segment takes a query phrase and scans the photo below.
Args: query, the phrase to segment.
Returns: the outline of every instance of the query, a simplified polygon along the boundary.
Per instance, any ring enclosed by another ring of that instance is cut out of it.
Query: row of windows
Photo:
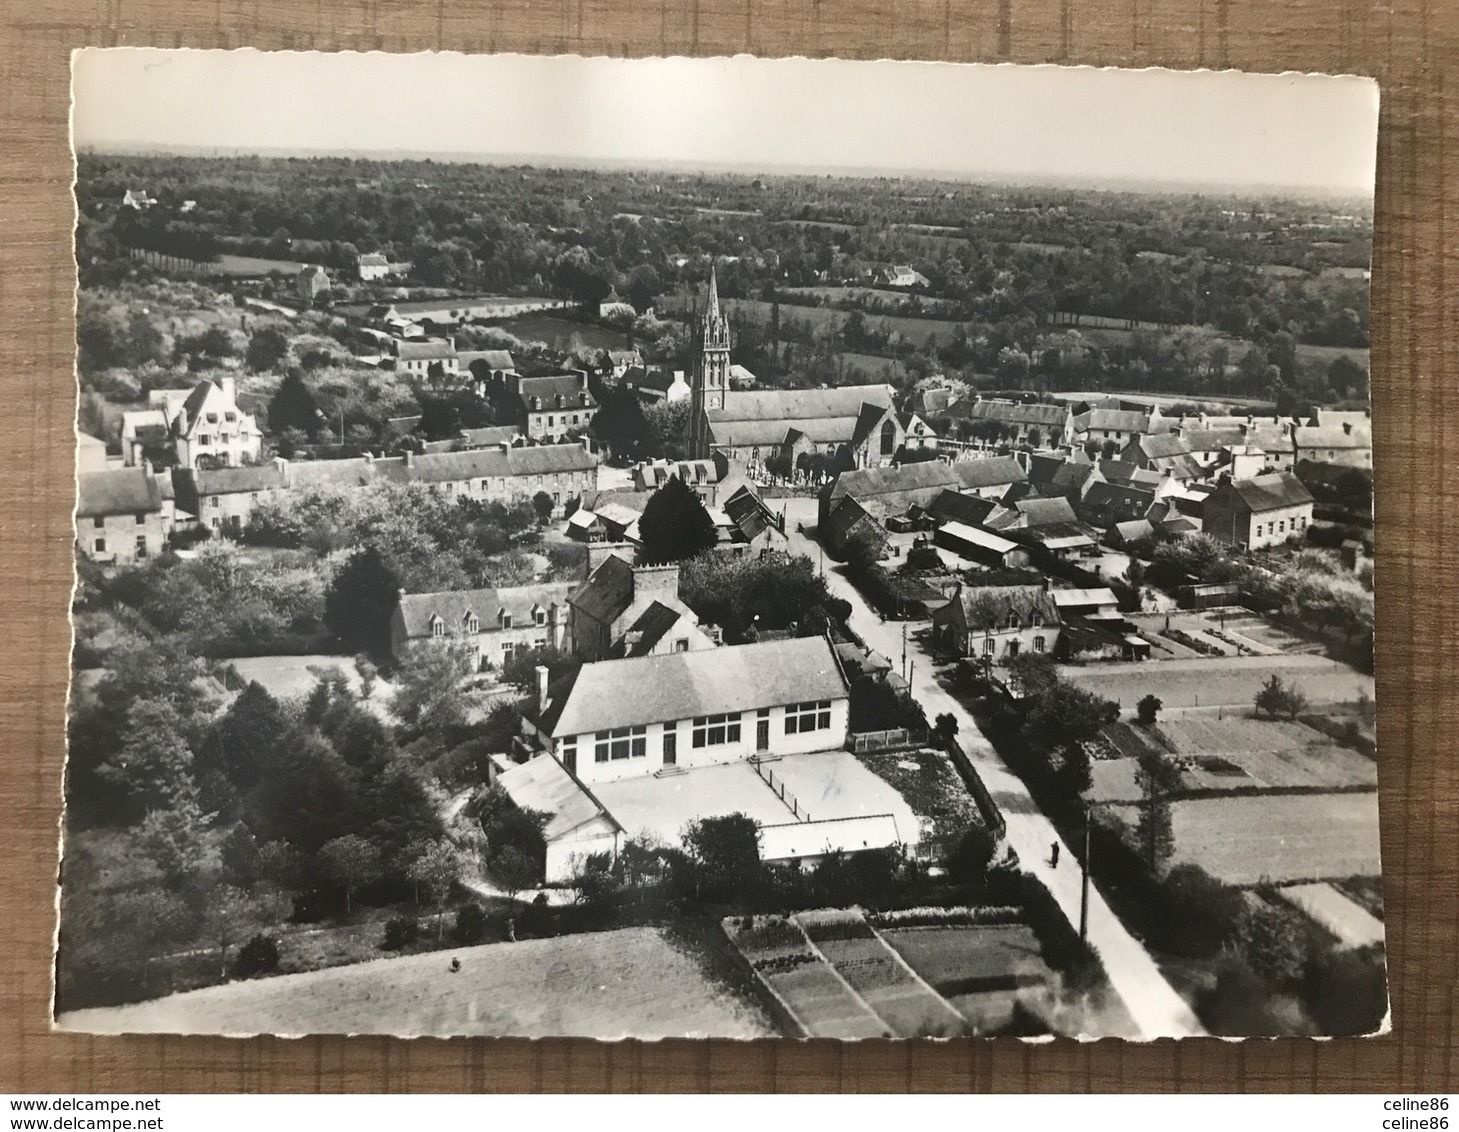
[[[828,729],[831,725],[831,701],[817,701],[790,705],[785,710],[784,730],[786,734],[806,733],[816,730]]]
[[[96,529],[103,529],[105,525],[106,516],[95,516],[93,519],[93,527]],[[146,521],[146,513],[135,513],[135,525],[144,525]]]
[[[992,636],[984,638],[983,651],[985,656],[995,656],[997,651],[997,641]],[[1046,638],[1040,635],[1033,638],[1032,647],[1035,653],[1044,653],[1046,646]],[[1017,655],[1020,650],[1020,642],[1016,639],[1010,639],[1007,643],[1006,653],[1011,656]]]
[[[212,438],[211,434],[199,434],[197,438],[197,444],[201,447],[211,446],[212,442]],[[241,431],[238,435],[238,440],[245,443],[251,440],[251,434],[246,431]],[[218,439],[220,443],[227,443],[231,438],[229,434],[221,434]]]
[[[693,718],[692,724],[692,744],[695,748],[739,742],[741,737],[741,720],[739,715],[726,713]]]
[[[135,544],[135,553],[137,558],[145,558],[149,554],[145,536],[137,536]],[[103,554],[107,552],[107,543],[105,538],[96,538],[94,542],[94,553]]]
[[[563,414],[561,424],[565,426],[570,425],[577,425],[582,422],[583,414],[574,413],[569,416],[568,414]],[[550,427],[558,423],[553,415],[549,414],[546,418],[546,425]]]
[[[1264,528],[1268,534],[1283,534],[1288,533],[1288,523],[1285,519],[1269,524],[1258,524],[1255,529],[1254,537],[1263,537]],[[1294,533],[1307,527],[1307,520],[1304,515],[1291,519],[1290,530]]]
[[[480,622],[478,616],[472,615],[463,620],[465,631],[469,633],[480,633]],[[438,637],[445,637],[445,625],[444,620],[438,617],[432,623],[432,635]],[[539,609],[535,613],[533,620],[528,623],[540,626],[547,624],[548,616],[547,611]],[[513,615],[509,613],[501,613],[499,617],[500,629],[513,629]]]
[[[595,737],[595,762],[602,763],[646,756],[646,727],[628,727],[596,732]]]

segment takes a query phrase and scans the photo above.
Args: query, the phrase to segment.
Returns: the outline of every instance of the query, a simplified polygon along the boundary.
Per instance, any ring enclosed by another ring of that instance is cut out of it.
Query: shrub
[[[483,909],[475,903],[466,903],[457,910],[453,936],[462,944],[477,944],[484,938],[488,919]]]
[[[1021,911],[1018,907],[997,905],[979,905],[981,906],[917,907],[872,913],[868,917],[876,927],[888,929],[922,927],[1000,925],[1021,922]]]
[[[277,969],[279,961],[279,952],[276,942],[260,933],[255,935],[240,949],[234,963],[232,973],[236,978],[246,978],[271,973]]]
[[[386,921],[383,946],[384,950],[398,950],[415,942],[419,936],[419,925],[415,917],[397,916]]]

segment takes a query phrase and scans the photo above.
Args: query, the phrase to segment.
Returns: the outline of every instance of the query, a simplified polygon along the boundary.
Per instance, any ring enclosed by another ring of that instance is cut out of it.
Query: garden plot
[[[891,1037],[888,1027],[809,943],[797,923],[773,915],[740,919],[732,917],[723,922],[727,934],[751,965],[756,974],[809,1037],[836,1038]]]
[[[922,979],[947,1000],[979,1034],[993,1033],[1009,1025],[1017,1002],[1036,1003],[1054,976],[1043,960],[1038,939],[1028,925],[1015,923],[971,926],[940,926],[880,929],[880,935]]]
[[[1309,655],[1206,658],[1154,662],[1136,662],[1060,667],[1060,676],[1101,697],[1114,700],[1127,712],[1145,695],[1153,693],[1163,701],[1166,711],[1191,707],[1236,708],[1251,713],[1256,694],[1271,675],[1280,675],[1284,683],[1297,687],[1314,704],[1356,702],[1362,695],[1373,698],[1374,678],[1329,658]]]
[[[1275,653],[1294,655],[1303,653],[1318,654],[1322,652],[1322,646],[1318,643],[1304,640],[1295,636],[1264,618],[1246,611],[1225,614],[1223,629],[1229,635],[1266,648]],[[1204,616],[1221,621],[1217,614],[1208,611]]]
[[[867,924],[859,911],[802,913],[796,918],[819,951],[849,986],[901,1037],[951,1036],[962,1029],[962,1020],[958,1012],[929,988]]]

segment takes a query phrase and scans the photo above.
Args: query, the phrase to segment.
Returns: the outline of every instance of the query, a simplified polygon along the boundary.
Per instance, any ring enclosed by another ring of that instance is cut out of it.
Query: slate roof
[[[718,421],[769,421],[812,420],[859,416],[863,404],[869,403],[893,409],[892,389],[887,384],[800,390],[732,391],[726,394],[725,405],[722,409],[710,410],[711,419]]]
[[[516,363],[510,352],[505,350],[473,350],[471,351],[458,351],[458,358],[461,365],[468,367],[474,362],[479,361],[485,363],[487,369],[493,371],[514,372],[516,368]]]
[[[456,357],[457,353],[454,344],[447,340],[433,339],[414,339],[410,340],[396,340],[393,345],[396,356],[402,361],[417,360],[439,360]]]
[[[1139,519],[1114,524],[1114,529],[1124,543],[1147,540],[1154,537],[1155,530],[1153,525],[1149,519]]]
[[[1028,482],[1028,474],[1013,456],[996,456],[955,462],[952,467],[963,489],[976,489],[1001,485]]]
[[[203,496],[237,494],[281,489],[289,486],[285,471],[274,462],[254,466],[208,469],[182,470],[183,475],[190,478],[198,494]]]
[[[1295,443],[1298,449],[1366,449],[1372,446],[1371,433],[1367,427],[1354,427],[1347,429],[1341,424],[1318,426],[1300,426],[1295,429]]]
[[[997,501],[986,499],[949,490],[941,493],[927,509],[935,520],[975,525],[981,525],[999,506]]]
[[[831,499],[849,495],[862,500],[880,495],[944,487],[955,489],[963,484],[953,465],[940,460],[904,464],[899,466],[850,470],[840,474],[830,489]]]
[[[415,456],[405,471],[405,479],[411,482],[445,482],[491,477],[505,477],[587,471],[596,467],[596,459],[579,444],[561,444],[520,447],[504,450],[490,448]]]
[[[565,409],[591,409],[596,407],[596,403],[590,391],[584,386],[582,378],[576,373],[535,377],[524,377],[519,381],[518,394],[523,409],[529,412],[554,412]],[[533,408],[533,398],[538,398],[539,407]]]
[[[1213,452],[1227,447],[1244,445],[1249,443],[1244,429],[1192,429],[1182,431],[1181,435],[1186,441],[1191,452]]]
[[[1068,418],[1068,409],[1067,405],[1031,404],[993,400],[982,400],[971,402],[963,402],[951,407],[959,414],[973,420],[995,420],[1007,424],[1063,428]]]
[[[741,487],[724,502],[723,509],[735,528],[746,542],[752,541],[771,525],[763,504],[748,487]]]
[[[627,610],[633,599],[634,579],[632,565],[615,554],[604,559],[579,586],[567,596],[568,603],[594,620],[610,625]]]
[[[659,642],[684,616],[682,611],[655,599],[633,623],[624,629],[621,641],[616,644],[610,655],[617,657],[636,657],[649,655]],[[635,643],[629,644],[629,635],[636,633],[640,635]]]
[[[469,613],[475,614],[483,631],[499,628],[498,615],[503,610],[512,616],[514,628],[533,624],[533,609],[549,610],[554,605],[564,607],[567,597],[574,587],[574,583],[548,583],[515,587],[478,589],[402,595],[398,602],[408,638],[429,637],[431,633],[431,618],[438,615],[443,620],[448,634],[462,627]]]
[[[947,605],[934,612],[933,621],[940,623],[958,619],[954,614],[960,609],[962,623],[971,629],[1006,629],[1012,614],[1017,613],[1021,624],[1030,624],[1033,613],[1038,613],[1044,624],[1057,626],[1061,620],[1058,608],[1050,593],[1041,586],[983,587],[960,586]]]
[[[869,438],[878,428],[889,410],[884,406],[868,402],[863,402],[856,420],[851,439],[851,443],[854,447],[859,446]]]
[[[544,838],[550,843],[596,821],[602,821],[622,832],[622,827],[577,778],[566,770],[554,756],[545,754],[508,769],[499,776],[497,783],[518,807],[549,813],[551,817],[543,829]]]
[[[627,726],[639,726],[713,714],[736,713],[805,701],[845,699],[848,689],[830,645],[822,637],[802,637],[690,652],[602,661],[582,666],[572,679],[564,679],[549,689],[547,708],[537,724],[553,738]]]
[[[1015,501],[1009,508],[1007,515],[994,515],[986,525],[995,530],[1009,529],[1022,526],[1030,528],[1052,524],[1076,522],[1076,516],[1068,500],[1061,498],[1049,499],[1032,497]]]
[[[954,521],[943,525],[938,532],[992,552],[1001,555],[1016,549],[1019,544],[989,531]]]
[[[169,490],[144,468],[118,468],[78,474],[78,501],[76,513],[78,517],[101,517],[133,513],[159,512]]]
[[[1142,487],[1131,484],[1117,484],[1105,482],[1092,484],[1082,501],[1083,506],[1094,508],[1106,508],[1118,507],[1143,510],[1153,501],[1153,492]]]
[[[1077,430],[1112,431],[1143,433],[1149,430],[1150,424],[1149,414],[1130,410],[1097,407],[1075,418],[1074,424]]]
[[[1252,511],[1256,513],[1305,504],[1313,502],[1313,496],[1297,477],[1289,472],[1274,472],[1231,482],[1230,487]]]
[[[1161,433],[1136,438],[1133,442],[1148,458],[1157,459],[1188,455],[1192,450],[1187,439],[1173,433]]]
[[[461,430],[461,442],[470,447],[485,447],[509,443],[521,435],[519,427],[515,425],[502,425]]]

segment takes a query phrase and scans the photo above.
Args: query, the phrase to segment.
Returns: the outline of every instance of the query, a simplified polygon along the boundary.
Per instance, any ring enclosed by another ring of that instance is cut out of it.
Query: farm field
[[[864,318],[869,329],[896,331],[918,345],[924,345],[929,337],[936,337],[939,342],[947,343],[964,323],[957,321],[892,315],[866,314]],[[841,326],[849,316],[849,312],[823,307],[792,307],[781,306],[782,327],[796,320],[807,323],[817,329],[829,325]],[[732,319],[737,315],[750,319],[762,325],[769,325],[771,304],[762,300],[728,299],[723,301]]]
[[[1374,678],[1326,657],[1311,655],[1288,656],[1203,658],[1060,667],[1060,675],[1084,689],[1117,702],[1127,711],[1144,695],[1152,692],[1163,701],[1165,710],[1191,708],[1238,708],[1250,712],[1257,691],[1272,674],[1279,674],[1286,683],[1295,684],[1313,705],[1354,702],[1363,694],[1371,698],[1374,693]]]
[[[575,338],[588,349],[618,349],[627,347],[627,337],[623,334],[595,324],[587,324],[548,315],[533,315],[514,317],[497,324],[504,330],[525,341],[539,341],[559,350],[568,349]]]
[[[899,303],[909,302],[911,298],[908,292],[874,287],[846,286],[809,286],[785,288],[778,293],[784,296],[801,296],[832,302],[847,300],[858,301],[869,298],[880,302]],[[921,295],[918,300],[922,307],[928,311],[947,314],[955,312],[956,305],[954,301]],[[789,303],[782,299],[782,316]]]
[[[60,1027],[112,1034],[149,1032],[247,1034],[355,1033],[417,1035],[588,1036],[602,1039],[701,1036],[744,1038],[773,1036],[774,1030],[757,1006],[738,1000],[707,982],[694,960],[672,947],[657,929],[636,929],[480,946],[365,963],[349,967],[228,984],[133,1005],[73,1012],[57,1019]],[[461,959],[460,972],[448,971],[449,956]]]
[[[1031,1002],[1049,983],[1052,973],[1042,959],[1040,946],[1031,929],[1023,924],[903,928],[880,930],[881,937],[980,1034],[994,1033],[1010,1024],[1017,1001]]]
[[[796,918],[830,965],[899,1037],[952,1035],[961,1028],[961,1019],[955,1009],[924,985],[866,923],[859,913],[802,913]]]
[[[1193,863],[1227,884],[1247,886],[1269,883],[1282,884],[1380,875],[1379,822],[1377,792],[1270,795],[1183,799],[1170,803],[1174,848],[1170,864]],[[1118,807],[1128,837],[1134,837],[1135,807]]]

